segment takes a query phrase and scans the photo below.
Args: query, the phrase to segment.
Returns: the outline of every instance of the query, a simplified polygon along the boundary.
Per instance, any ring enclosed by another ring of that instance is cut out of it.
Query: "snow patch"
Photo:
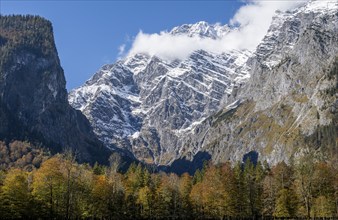
[[[139,138],[140,134],[140,132],[138,131],[134,133],[130,136],[132,139],[136,139]]]

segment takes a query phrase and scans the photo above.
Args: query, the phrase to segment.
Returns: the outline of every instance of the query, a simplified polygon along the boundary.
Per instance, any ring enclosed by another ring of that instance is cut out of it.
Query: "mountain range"
[[[167,60],[144,53],[131,54],[113,64],[105,65],[90,79],[82,86],[70,92],[69,101],[73,107],[83,112],[89,120],[98,138],[110,149],[117,149],[131,153],[139,160],[147,163],[159,165],[169,165],[181,159],[193,160],[195,155],[203,152],[209,154],[214,163],[240,160],[246,155],[253,152],[261,159],[273,163],[290,160],[305,151],[313,150],[320,152],[323,157],[337,155],[337,44],[337,4],[318,1],[312,1],[294,10],[283,12],[277,11],[266,35],[254,51],[242,50],[230,50],[221,54],[217,54],[204,50],[197,50],[185,59]],[[195,24],[186,24],[172,29],[168,33],[172,35],[203,38],[218,40],[237,29],[219,24],[212,25],[205,22],[199,22]]]
[[[70,149],[77,153],[79,161],[93,163],[97,161],[107,164],[109,156],[115,151],[129,161],[138,161],[160,167],[170,166],[174,169],[188,170],[208,158],[214,163],[240,161],[248,157],[255,160],[265,160],[272,164],[282,161],[289,162],[310,151],[323,158],[334,160],[338,154],[337,142],[338,126],[338,34],[338,6],[337,2],[311,1],[295,9],[283,12],[277,11],[265,36],[254,50],[233,49],[220,53],[198,49],[183,59],[166,59],[146,53],[131,53],[112,64],[104,65],[83,85],[67,93],[65,86],[65,79],[55,45],[51,22],[36,16],[0,16],[0,139],[8,144],[13,140],[25,140],[47,146],[54,152]],[[172,36],[182,36],[194,39],[208,39],[216,42],[241,28],[201,21],[195,24],[185,24],[174,28],[166,33]]]

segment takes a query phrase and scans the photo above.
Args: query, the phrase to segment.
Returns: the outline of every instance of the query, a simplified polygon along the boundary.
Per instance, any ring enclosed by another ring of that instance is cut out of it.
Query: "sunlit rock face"
[[[210,153],[214,162],[234,161],[239,160],[248,152],[256,150],[259,154],[259,159],[274,163],[284,160],[288,161],[301,155],[305,152],[311,150],[325,158],[337,155],[337,88],[338,42],[337,35],[338,31],[337,4],[318,1],[312,1],[303,7],[284,13],[277,13],[267,34],[247,63],[249,71],[250,79],[230,96],[224,109],[211,117],[195,128],[186,139],[185,151],[192,155],[199,151],[206,151]]]
[[[334,72],[334,64],[337,54],[337,7],[335,3],[329,6],[320,1],[312,1],[306,5],[289,12],[277,12],[267,34],[254,52],[233,50],[222,54],[216,54],[202,50],[195,51],[187,59],[169,61],[145,54],[137,54],[129,56],[113,64],[104,66],[89,80],[82,86],[69,93],[69,101],[73,107],[82,111],[88,118],[100,140],[109,148],[115,146],[129,151],[140,160],[149,163],[165,165],[184,157],[192,160],[199,151],[208,151],[215,163],[230,160],[241,160],[244,155],[252,150],[259,153],[259,159],[266,159],[273,163],[282,160],[287,160],[294,155],[301,154],[301,149],[314,148],[309,142],[316,142],[319,148],[330,148],[337,132],[333,132],[335,120],[335,96],[336,76]],[[214,39],[218,39],[232,31],[228,26],[210,25],[204,22],[174,28],[169,34]]]

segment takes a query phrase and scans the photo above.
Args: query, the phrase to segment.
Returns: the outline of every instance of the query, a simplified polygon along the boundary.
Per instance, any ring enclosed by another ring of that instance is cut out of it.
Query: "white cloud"
[[[118,51],[118,56],[120,56],[124,55],[126,45],[124,44],[123,44],[119,46],[118,50],[119,52]]]
[[[240,28],[239,32],[231,34],[229,37],[231,37],[230,39],[236,42],[237,46],[240,47],[240,45],[245,48],[250,49],[254,49],[259,43],[263,38],[267,32],[272,20],[276,10],[280,10],[282,11],[289,10],[298,6],[307,1],[267,1],[259,0],[261,1],[254,0],[256,1],[251,1],[246,5],[240,8],[230,22],[231,25],[238,24]]]
[[[136,37],[127,55],[132,55],[138,53],[147,53],[151,55],[155,55],[163,59],[169,60],[178,59],[183,59],[190,55],[193,52],[200,49],[216,53],[220,53],[234,49],[244,49],[253,50],[259,43],[267,32],[274,14],[277,9],[282,11],[291,9],[305,2],[303,1],[274,1],[252,0],[245,5],[241,7],[230,21],[231,26],[232,25],[238,26],[238,29],[231,32],[222,38],[216,40],[196,37],[180,36],[175,36],[171,35],[167,32],[162,32],[159,34],[147,34],[140,31]]]

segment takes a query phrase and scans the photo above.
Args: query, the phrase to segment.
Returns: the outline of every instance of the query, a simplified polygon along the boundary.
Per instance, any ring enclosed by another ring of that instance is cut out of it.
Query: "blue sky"
[[[1,14],[28,14],[39,15],[48,19],[53,22],[55,40],[62,66],[66,77],[68,90],[80,86],[96,72],[103,64],[112,63],[118,58],[118,49],[120,45],[125,44],[130,47],[132,40],[141,29],[144,33],[155,33],[164,30],[168,30],[176,26],[186,23],[195,23],[202,20],[212,23],[220,22],[223,23],[228,23],[240,6],[244,5],[242,1],[181,1],[177,0],[165,1],[111,1],[107,0],[103,1],[30,1],[0,0],[0,7]]]

